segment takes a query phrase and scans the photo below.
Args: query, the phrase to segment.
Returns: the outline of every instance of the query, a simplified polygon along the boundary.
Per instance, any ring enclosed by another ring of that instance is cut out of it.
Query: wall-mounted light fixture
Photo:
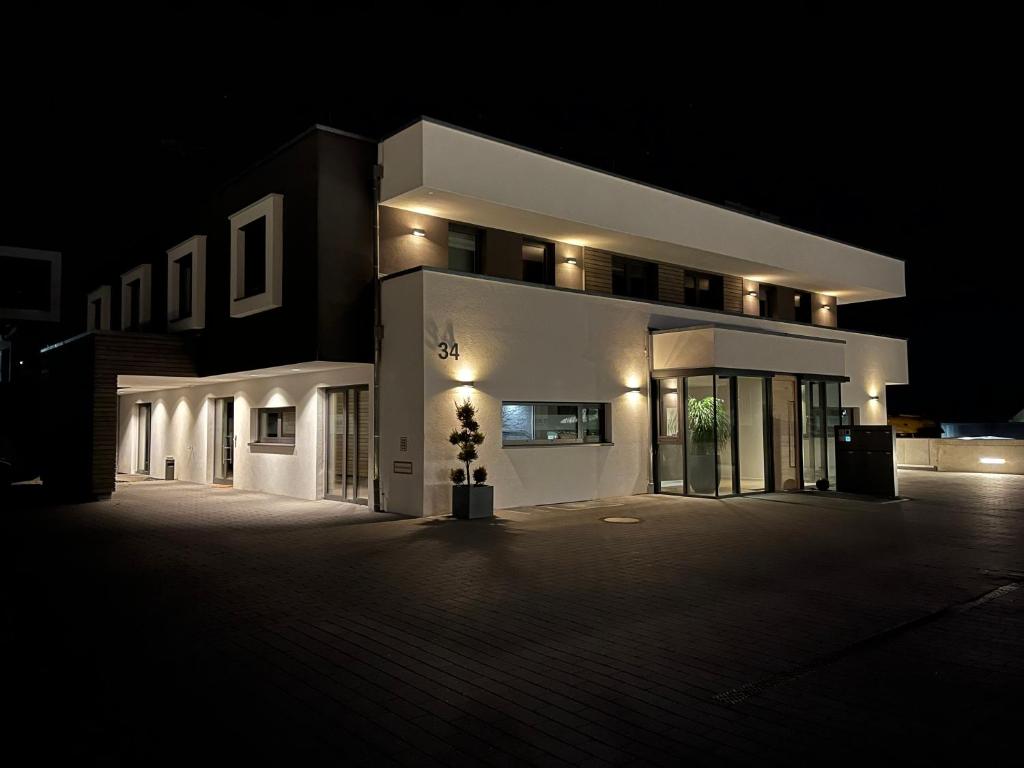
[[[412,235],[416,237],[426,237],[426,233],[424,229],[420,228],[413,228],[412,231]]]
[[[982,464],[995,465],[1001,465],[1006,463],[1006,460],[1002,458],[988,457],[981,457],[978,462]]]
[[[463,382],[458,382],[456,386],[459,388],[475,389],[475,381],[461,381]]]
[[[756,297],[758,296],[758,292],[754,290],[749,290],[751,291],[747,291],[746,295],[752,297]]]
[[[574,266],[578,263],[576,258],[569,258],[565,260],[567,264]]]
[[[869,400],[879,401],[880,397],[879,395],[869,395]]]
[[[633,394],[633,393],[637,394],[641,394],[642,392],[641,388],[639,387],[631,387],[627,389],[627,393]]]
[[[820,308],[826,311],[831,311],[831,307],[832,308],[830,304],[822,304],[821,303]]]

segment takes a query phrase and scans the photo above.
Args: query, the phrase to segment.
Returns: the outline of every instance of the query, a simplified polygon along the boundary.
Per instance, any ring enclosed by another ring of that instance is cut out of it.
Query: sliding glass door
[[[367,504],[369,488],[368,466],[370,421],[369,416],[369,390],[367,385],[358,385],[327,390],[327,410],[326,451],[327,463],[325,497],[362,504]]]

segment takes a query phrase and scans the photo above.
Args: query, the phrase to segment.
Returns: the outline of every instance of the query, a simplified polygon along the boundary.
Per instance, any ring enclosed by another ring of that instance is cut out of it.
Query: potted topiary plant
[[[479,466],[470,471],[471,464],[478,459],[477,447],[483,443],[485,436],[479,429],[479,423],[475,420],[476,410],[470,400],[466,399],[462,404],[456,404],[456,415],[461,428],[451,431],[449,438],[450,443],[459,448],[457,459],[465,464],[465,468],[460,467],[450,470],[450,478],[453,484],[452,507],[452,515],[459,519],[487,518],[493,516],[493,486],[486,485],[487,472],[485,467]]]
[[[690,450],[687,457],[689,482],[694,492],[707,494],[714,493],[716,486],[716,466],[715,433],[717,424],[718,445],[721,449],[729,440],[731,428],[729,415],[722,400],[710,395],[702,398],[687,398],[687,421],[689,434]]]

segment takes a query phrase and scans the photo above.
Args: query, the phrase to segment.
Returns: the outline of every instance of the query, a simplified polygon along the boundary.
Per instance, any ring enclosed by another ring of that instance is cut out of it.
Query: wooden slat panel
[[[585,288],[586,292],[612,294],[611,258],[611,254],[593,249],[584,248]]]
[[[681,304],[685,303],[684,277],[685,271],[682,266],[673,264],[659,263],[658,268],[658,297],[660,301]]]
[[[742,278],[729,275],[723,276],[724,310],[731,312],[742,313]]]

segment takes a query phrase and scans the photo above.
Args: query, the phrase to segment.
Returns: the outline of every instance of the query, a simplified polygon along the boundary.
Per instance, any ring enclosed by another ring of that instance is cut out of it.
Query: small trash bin
[[[175,479],[175,459],[173,456],[165,457],[165,480],[171,480]]]

